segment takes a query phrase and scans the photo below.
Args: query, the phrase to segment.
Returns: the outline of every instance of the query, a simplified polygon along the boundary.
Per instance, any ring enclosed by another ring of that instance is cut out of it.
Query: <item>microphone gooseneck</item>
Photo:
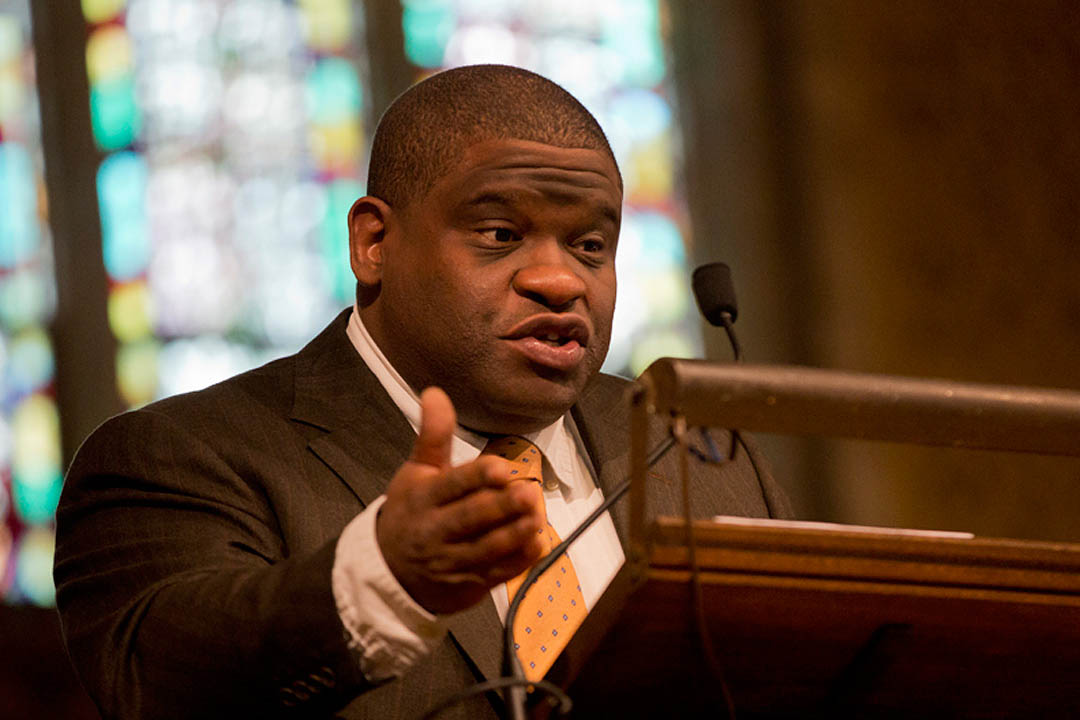
[[[737,302],[730,267],[721,261],[700,266],[692,273],[692,288],[699,308],[704,317],[714,326],[723,327],[731,344],[736,362],[741,362],[742,358],[741,347],[735,334],[733,325],[738,316]]]

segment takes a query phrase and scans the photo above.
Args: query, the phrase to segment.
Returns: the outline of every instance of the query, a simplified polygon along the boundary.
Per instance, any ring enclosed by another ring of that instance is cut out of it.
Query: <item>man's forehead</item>
[[[455,167],[442,178],[443,192],[450,195],[455,205],[474,205],[540,196],[558,204],[594,204],[599,211],[619,225],[622,201],[622,188],[616,165],[606,152],[585,148],[565,148],[524,140],[496,140],[480,142],[469,147]]]
[[[480,167],[545,166],[593,172],[609,178],[618,177],[618,170],[609,152],[600,149],[581,147],[568,147],[529,140],[509,139],[484,139],[471,142],[465,145],[457,167],[468,166]]]

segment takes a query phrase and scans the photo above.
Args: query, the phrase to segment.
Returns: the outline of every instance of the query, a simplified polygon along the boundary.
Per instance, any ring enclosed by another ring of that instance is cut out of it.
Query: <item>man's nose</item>
[[[517,293],[546,306],[555,311],[568,311],[574,302],[585,294],[586,286],[581,277],[569,266],[564,262],[557,262],[552,258],[548,258],[543,261],[532,263],[518,270],[513,279],[513,287]]]

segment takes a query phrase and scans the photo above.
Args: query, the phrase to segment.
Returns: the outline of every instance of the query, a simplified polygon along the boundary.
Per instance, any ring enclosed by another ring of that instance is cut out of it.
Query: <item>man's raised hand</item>
[[[482,599],[490,588],[521,573],[539,558],[543,548],[538,533],[544,521],[543,500],[538,482],[512,478],[507,460],[486,455],[454,468],[450,461],[452,437],[457,420],[450,398],[440,389],[432,387],[421,393],[421,426],[411,457],[398,470],[389,485],[376,524],[377,539],[390,570],[413,599],[432,613],[450,613],[467,608]]]

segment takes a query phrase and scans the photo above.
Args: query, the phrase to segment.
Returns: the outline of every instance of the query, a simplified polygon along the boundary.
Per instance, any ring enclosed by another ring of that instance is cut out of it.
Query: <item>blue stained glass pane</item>
[[[20,333],[10,340],[4,378],[5,385],[17,398],[48,384],[53,377],[54,365],[52,350],[46,334],[39,328],[35,327]]]
[[[603,44],[623,60],[621,83],[641,87],[653,87],[663,82],[666,72],[664,53],[659,27],[659,10],[656,0],[625,0],[616,6],[618,11],[610,15],[603,31]]]
[[[20,144],[4,141],[0,146],[0,267],[11,268],[24,261],[37,249],[40,237],[36,206],[36,191],[34,167],[29,154]]]
[[[410,0],[403,9],[402,20],[405,38],[405,51],[409,60],[420,67],[437,68],[442,64],[447,46],[457,24],[454,8],[444,0]]]
[[[656,268],[674,265],[684,265],[686,261],[684,244],[679,229],[669,216],[651,212],[643,212],[635,215],[633,220],[638,226],[643,240],[640,254],[635,264],[644,268]]]
[[[608,110],[613,122],[618,122],[631,142],[647,141],[664,132],[670,127],[672,116],[668,103],[658,94],[650,90],[631,89],[614,97]]]
[[[102,164],[98,173],[98,190],[103,236],[103,250],[106,269],[112,278],[123,281],[136,277],[145,270],[150,256],[146,219],[145,192],[147,177],[147,167],[142,157],[133,153],[125,152],[109,156]]]
[[[314,122],[324,125],[333,125],[357,116],[361,109],[362,98],[359,81],[356,71],[350,63],[340,58],[328,58],[318,62],[308,75],[306,85],[308,112]]]

